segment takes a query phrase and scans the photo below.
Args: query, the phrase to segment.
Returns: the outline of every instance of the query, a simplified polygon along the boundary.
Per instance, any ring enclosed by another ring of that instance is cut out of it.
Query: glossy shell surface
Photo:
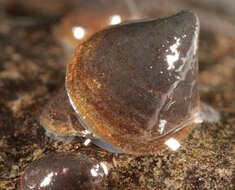
[[[73,153],[53,153],[55,154],[50,154],[39,160],[33,163],[26,169],[24,174],[21,178],[20,190],[30,190],[34,189],[41,190],[75,190],[79,189],[86,190],[99,190],[103,189],[102,182],[105,172],[102,166],[104,164],[100,164],[92,160],[84,155]]]
[[[150,19],[120,24],[97,33],[77,48],[72,63],[68,64],[66,78],[66,87],[70,101],[83,127],[94,133],[96,137],[124,152],[134,154],[143,154],[156,152],[163,148],[166,140],[172,137],[180,141],[190,129],[194,127],[194,122],[199,113],[199,96],[197,88],[198,60],[198,47],[199,21],[196,15],[191,12],[182,12],[167,18],[159,19]]]

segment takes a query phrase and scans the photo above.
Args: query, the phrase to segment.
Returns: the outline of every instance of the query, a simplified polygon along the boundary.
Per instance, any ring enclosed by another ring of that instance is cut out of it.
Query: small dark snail
[[[21,178],[20,185],[20,190],[30,190],[34,189],[47,190],[57,190],[61,189],[68,190],[75,190],[79,189],[86,190],[103,190],[103,179],[105,175],[107,175],[108,170],[104,163],[98,163],[92,160],[86,156],[80,154],[70,153],[56,153],[50,154],[39,160],[33,163],[25,170],[24,174]]]
[[[135,18],[136,19],[138,15],[134,15],[128,5],[127,1],[131,0],[122,1],[110,0],[95,0],[97,1],[89,0],[85,1],[78,1],[76,4],[76,8],[64,17],[60,23],[54,28],[54,32],[56,37],[60,41],[67,47],[73,48],[87,39],[93,34],[98,31],[99,31],[105,27],[111,25],[119,24],[121,22]]]
[[[200,119],[200,100],[197,86],[198,64],[198,47],[199,21],[197,16],[191,12],[182,12],[167,18],[142,20],[120,24],[106,29],[95,34],[76,49],[72,63],[68,64],[66,76],[66,89],[69,99],[68,101],[64,88],[46,107],[40,117],[40,122],[49,133],[59,137],[74,136],[87,136],[97,145],[113,152],[135,154],[150,154],[155,153],[173,143],[172,149],[177,149],[178,141],[182,140]]]

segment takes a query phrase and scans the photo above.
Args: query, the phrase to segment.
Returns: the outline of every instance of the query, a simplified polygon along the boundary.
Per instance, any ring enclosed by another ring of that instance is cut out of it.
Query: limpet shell
[[[34,189],[47,190],[57,190],[62,189],[71,190],[76,189],[91,190],[103,190],[103,179],[108,172],[107,166],[103,163],[98,163],[90,158],[84,155],[75,153],[52,153],[47,155],[41,159],[34,162],[26,169],[24,173],[21,177],[20,184],[20,190],[30,190]]]
[[[129,7],[127,1],[105,0],[87,0],[85,1],[80,1],[76,3],[74,10],[69,12],[54,29],[54,33],[57,39],[69,49],[74,48],[79,44],[88,39],[90,36],[108,26],[118,24],[121,22],[137,18],[132,12]],[[138,18],[140,18],[140,15],[138,15]]]
[[[133,154],[145,154],[154,153],[166,146],[165,143],[169,138],[173,138],[179,141],[195,126],[195,121],[198,117],[200,110],[200,101],[197,86],[198,62],[198,49],[199,21],[197,16],[191,12],[181,12],[168,18],[156,19],[148,19],[125,23],[108,28],[95,34],[76,49],[72,63],[67,64],[66,87],[70,102],[84,128],[92,132],[102,143],[106,143],[117,149],[117,151]]]

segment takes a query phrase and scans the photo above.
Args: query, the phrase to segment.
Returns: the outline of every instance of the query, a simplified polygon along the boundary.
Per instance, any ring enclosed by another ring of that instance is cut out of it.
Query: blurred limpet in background
[[[144,18],[138,11],[134,1],[132,0],[124,0],[120,1],[112,0],[95,0],[97,1],[89,0],[84,1],[79,1],[76,5],[76,7],[65,15],[57,26],[53,30],[56,37],[66,47],[73,50],[74,48],[88,38],[93,34],[108,26],[118,24],[125,21],[141,18]]]

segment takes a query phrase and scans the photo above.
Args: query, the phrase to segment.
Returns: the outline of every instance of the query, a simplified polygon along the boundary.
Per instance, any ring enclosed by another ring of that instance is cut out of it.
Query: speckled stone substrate
[[[125,189],[136,190],[159,189],[210,189],[233,190],[235,181],[234,171],[235,159],[235,79],[235,41],[220,35],[201,33],[200,65],[201,69],[200,76],[200,89],[201,99],[216,108],[221,114],[221,120],[219,124],[204,123],[192,131],[182,144],[179,150],[175,152],[166,150],[154,156],[133,156],[122,154],[116,155],[105,151],[91,144],[85,148],[83,144],[84,139],[75,139],[72,143],[67,143],[50,139],[45,134],[38,121],[38,117],[44,105],[48,99],[64,82],[65,67],[63,62],[65,61],[63,48],[55,41],[51,34],[51,26],[47,24],[32,24],[16,19],[10,20],[6,17],[1,16],[0,21],[0,144],[0,190],[16,189],[19,184],[19,179],[26,167],[34,161],[51,152],[80,152],[96,160],[105,162],[110,169],[109,174],[105,181],[104,189]]]

